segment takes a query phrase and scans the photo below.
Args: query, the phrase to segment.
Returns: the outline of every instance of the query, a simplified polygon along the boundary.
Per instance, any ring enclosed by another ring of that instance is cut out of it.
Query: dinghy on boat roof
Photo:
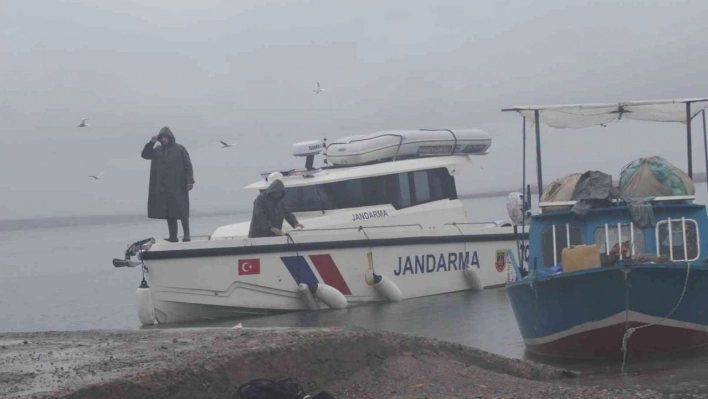
[[[360,166],[411,159],[450,156],[456,155],[465,156],[473,156],[486,155],[492,143],[490,135],[479,129],[412,129],[402,130],[381,131],[362,135],[345,136],[327,144],[327,139],[301,142],[293,144],[292,155],[296,157],[306,157],[305,170],[293,169],[279,172],[284,176],[297,175],[303,175],[308,176],[310,171],[346,167]],[[314,168],[314,156],[324,153],[324,167]],[[273,171],[261,172],[263,178],[270,175]]]
[[[363,135],[348,136],[336,140],[327,146],[327,158],[334,165],[360,165],[375,162],[431,156],[462,155],[485,155],[491,144],[491,138],[487,133],[477,129],[441,129],[437,130],[429,129],[384,131]]]

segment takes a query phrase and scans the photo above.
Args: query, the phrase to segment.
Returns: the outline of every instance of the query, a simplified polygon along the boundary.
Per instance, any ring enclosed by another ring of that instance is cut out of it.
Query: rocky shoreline
[[[301,384],[310,395],[325,389],[339,398],[634,398],[673,397],[656,391],[582,386],[576,384],[577,373],[531,362],[506,358],[462,345],[397,333],[371,331],[355,328],[314,328],[252,329],[207,328],[203,329],[154,329],[130,331],[97,331],[18,333],[0,334],[0,398],[114,398],[233,398],[237,386],[253,378],[290,377]]]

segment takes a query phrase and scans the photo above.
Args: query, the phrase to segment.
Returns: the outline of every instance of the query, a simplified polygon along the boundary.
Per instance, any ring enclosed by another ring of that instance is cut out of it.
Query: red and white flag
[[[260,259],[240,259],[238,262],[238,275],[249,275],[260,274]]]

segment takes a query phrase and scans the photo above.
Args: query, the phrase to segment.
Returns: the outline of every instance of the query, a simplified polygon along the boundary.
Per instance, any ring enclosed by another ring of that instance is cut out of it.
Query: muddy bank
[[[308,394],[327,389],[339,398],[562,398],[568,397],[606,398],[664,397],[661,393],[649,390],[606,389],[574,386],[572,373],[540,364],[505,358],[461,345],[401,334],[353,329],[219,329],[53,332],[18,334],[0,334],[0,397],[6,398],[231,398],[238,385],[251,379],[290,376],[303,385]]]

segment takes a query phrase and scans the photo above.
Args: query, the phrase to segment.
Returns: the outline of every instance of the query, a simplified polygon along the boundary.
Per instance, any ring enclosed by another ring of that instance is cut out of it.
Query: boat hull
[[[342,293],[350,306],[361,304],[387,301],[387,297],[370,278],[371,271],[391,282],[400,289],[403,299],[442,294],[472,289],[472,285],[464,270],[472,269],[484,286],[503,286],[509,278],[509,262],[499,262],[499,254],[517,250],[512,228],[477,228],[485,234],[460,235],[460,228],[379,232],[372,229],[366,236],[355,230],[345,233],[324,232],[294,235],[297,245],[283,237],[225,240],[172,244],[159,244],[143,255],[157,320],[161,323],[177,322],[309,309],[297,290],[301,283],[313,288],[323,283]],[[328,309],[326,304],[319,302],[320,309]]]
[[[663,356],[708,345],[708,283],[708,269],[704,266],[692,265],[686,280],[687,266],[679,264],[653,265],[602,268],[559,274],[548,277],[509,283],[507,292],[527,349],[538,354],[574,358],[595,358],[610,359],[623,357],[623,338],[629,328],[636,328],[627,341],[627,357]]]

